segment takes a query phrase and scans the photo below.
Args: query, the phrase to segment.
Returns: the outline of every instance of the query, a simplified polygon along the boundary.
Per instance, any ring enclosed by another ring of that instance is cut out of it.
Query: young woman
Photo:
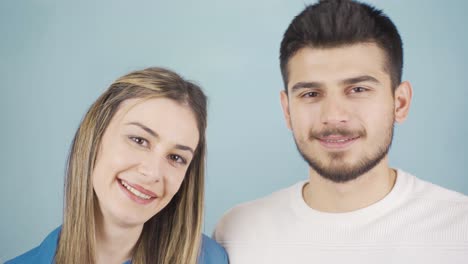
[[[198,86],[183,79],[175,73],[161,68],[149,68],[128,74],[115,81],[93,104],[82,121],[73,141],[68,161],[65,189],[65,205],[62,226],[53,231],[39,246],[7,263],[55,263],[59,264],[78,263],[133,263],[171,263],[180,264],[203,263],[228,263],[224,249],[201,233],[203,210],[205,146],[205,133],[207,118],[206,97]]]

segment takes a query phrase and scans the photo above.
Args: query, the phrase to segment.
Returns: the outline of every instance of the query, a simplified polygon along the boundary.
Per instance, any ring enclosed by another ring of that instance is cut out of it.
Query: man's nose
[[[347,109],[346,102],[338,97],[329,97],[322,101],[321,110],[321,120],[322,124],[327,125],[343,125],[349,121],[349,113]]]

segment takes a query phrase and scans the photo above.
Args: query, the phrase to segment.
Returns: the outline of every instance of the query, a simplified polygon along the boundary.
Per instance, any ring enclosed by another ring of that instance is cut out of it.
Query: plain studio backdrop
[[[282,35],[293,18],[310,2],[297,0],[235,1],[199,0],[195,1],[141,0],[137,1],[115,0],[101,1],[1,0],[0,5],[0,144],[1,186],[0,263],[39,244],[46,235],[62,222],[64,168],[72,138],[81,119],[90,105],[115,79],[128,72],[151,66],[167,67],[200,84],[209,97],[208,152],[206,183],[205,232],[209,235],[224,212],[236,204],[258,198],[308,177],[307,165],[298,154],[290,132],[285,126],[279,100],[279,92],[283,88],[279,67],[279,47]],[[410,80],[415,91],[409,118],[404,124],[396,126],[394,140],[390,155],[391,165],[405,170],[425,180],[468,194],[468,159],[466,154],[468,129],[468,87],[468,36],[466,16],[468,1],[460,0],[436,1],[405,0],[393,1],[369,1],[384,10],[396,24],[403,38],[405,59],[403,80]]]

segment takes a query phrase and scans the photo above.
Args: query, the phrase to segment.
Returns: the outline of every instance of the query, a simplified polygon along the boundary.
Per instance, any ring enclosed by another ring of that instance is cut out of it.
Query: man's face
[[[292,131],[298,149],[311,168],[323,177],[336,182],[344,182],[354,179],[367,172],[378,164],[386,157],[392,141],[393,127],[395,120],[395,102],[389,74],[385,70],[385,56],[382,50],[375,44],[356,44],[335,48],[318,49],[306,47],[298,51],[290,60],[288,66],[289,73],[288,94],[282,92],[281,99],[284,112],[288,126]]]

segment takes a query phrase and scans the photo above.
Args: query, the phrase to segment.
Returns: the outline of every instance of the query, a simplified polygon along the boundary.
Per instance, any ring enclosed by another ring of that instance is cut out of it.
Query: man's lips
[[[320,137],[322,138],[317,138],[322,146],[323,146],[330,149],[342,149],[347,147],[353,143],[361,137],[359,136],[350,136],[352,137],[337,135],[330,135],[332,136]]]
[[[359,136],[347,136],[335,135],[331,135],[329,136],[321,137],[317,138],[322,141],[335,142],[342,142],[359,138]]]

